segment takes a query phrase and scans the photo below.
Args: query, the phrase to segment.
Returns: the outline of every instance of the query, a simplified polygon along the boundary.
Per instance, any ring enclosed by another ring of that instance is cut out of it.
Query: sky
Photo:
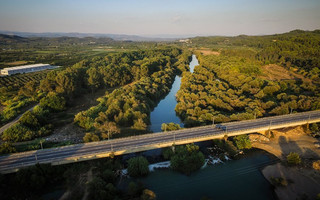
[[[69,32],[123,34],[149,36],[171,36],[222,35],[237,35],[241,34],[254,35],[281,33],[296,29],[309,30],[320,29],[320,0],[192,0],[81,0],[0,0],[0,30],[5,31],[36,32]]]

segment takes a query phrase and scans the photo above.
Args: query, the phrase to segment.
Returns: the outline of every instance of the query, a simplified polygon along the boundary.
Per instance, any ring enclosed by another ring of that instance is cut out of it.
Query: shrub
[[[144,189],[146,190],[143,190],[143,194],[141,195],[141,199],[144,200],[155,200],[156,198],[156,194],[152,191],[148,189]]]
[[[100,139],[98,135],[91,133],[86,133],[84,137],[83,136],[83,141],[87,143],[87,142],[91,142],[100,141]]]
[[[274,178],[276,177],[271,177],[271,182],[274,186],[278,187],[276,186],[287,186],[288,184],[287,180],[282,177]]]
[[[54,111],[60,111],[65,110],[66,106],[66,99],[65,101],[64,97],[59,96],[58,94],[54,92],[49,92],[48,95],[40,100],[40,104],[41,106],[49,108],[53,110]]]
[[[0,154],[5,154],[12,153],[16,152],[16,150],[12,144],[8,142],[5,142],[1,144],[0,147]]]
[[[301,159],[298,153],[291,152],[287,157],[287,161],[289,165],[297,165],[301,163]]]
[[[139,156],[140,157],[135,157],[128,160],[128,174],[133,177],[144,176],[146,176],[149,172],[149,163],[145,157]]]
[[[22,116],[19,120],[22,124],[29,127],[34,128],[38,127],[40,125],[37,118],[31,111],[27,111],[26,113],[22,115]]]
[[[176,149],[175,153],[171,158],[171,165],[172,169],[181,172],[185,174],[189,174],[199,169],[203,166],[204,162],[204,155],[199,151],[199,147],[197,145],[191,144],[187,146],[180,146],[176,147]]]
[[[234,138],[235,142],[238,149],[250,149],[252,147],[251,142],[248,136],[249,135],[240,135],[235,137]]]
[[[320,170],[320,160],[316,161],[314,161],[312,166],[314,166],[312,167],[316,170]]]
[[[6,141],[17,142],[25,140],[29,140],[33,138],[35,135],[36,134],[27,127],[19,123],[16,123],[9,128],[4,131],[1,137],[2,140]]]
[[[180,125],[178,124],[172,123],[172,122],[170,123],[162,123],[161,128],[162,131],[172,131],[181,129]]]

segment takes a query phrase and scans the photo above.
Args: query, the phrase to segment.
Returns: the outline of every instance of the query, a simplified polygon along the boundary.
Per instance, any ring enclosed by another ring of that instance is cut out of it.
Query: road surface
[[[33,165],[37,163],[44,163],[61,164],[99,158],[109,156],[111,152],[117,155],[165,147],[174,144],[184,144],[194,142],[209,140],[215,138],[221,138],[225,135],[232,136],[251,133],[264,130],[281,128],[300,125],[310,123],[320,122],[320,111],[311,111],[308,112],[271,117],[260,118],[255,120],[248,120],[237,122],[224,123],[225,129],[218,128],[214,125],[205,126],[201,127],[184,129],[176,131],[156,133],[129,137],[109,140],[110,141],[104,141],[73,145],[56,148],[33,151],[12,154],[4,156],[0,156],[0,172],[7,173],[15,171],[20,168]]]
[[[33,106],[25,112],[16,117],[14,120],[8,123],[1,127],[0,128],[0,134],[2,133],[7,129],[19,121],[19,120],[22,116],[22,115],[28,111],[34,110],[32,109],[37,105],[39,104],[37,104]]]

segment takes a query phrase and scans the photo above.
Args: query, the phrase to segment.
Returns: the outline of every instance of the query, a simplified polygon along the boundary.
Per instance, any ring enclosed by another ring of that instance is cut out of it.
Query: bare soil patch
[[[266,65],[261,67],[262,71],[262,75],[261,77],[266,79],[269,80],[279,80],[292,79],[296,78],[288,71],[290,70],[285,69],[285,68],[275,64],[269,64],[271,65]]]
[[[198,49],[195,51],[199,52],[204,55],[220,55],[220,52],[216,51],[213,51],[209,49],[203,48],[202,49]]]
[[[270,64],[261,67],[262,73],[263,74],[259,77],[262,78],[273,81],[286,80],[291,79],[295,79],[297,78],[302,80],[305,82],[312,82],[311,80],[307,78],[302,75],[296,73],[292,70],[289,70],[281,66],[274,64]]]
[[[320,193],[320,173],[312,169],[301,168],[295,167],[288,167],[284,166],[280,163],[265,167],[262,171],[263,174],[270,183],[272,183],[271,178],[277,178],[282,177],[288,182],[288,186],[277,186],[274,190],[279,200],[305,199],[316,199],[316,195]]]
[[[27,61],[14,61],[16,62],[4,63],[7,65],[13,66],[18,65],[23,65],[29,62]]]
[[[276,130],[272,130],[273,136],[269,141],[256,141],[252,142],[253,147],[265,150],[273,154],[279,158],[285,160],[287,155],[291,152],[295,152],[299,154],[302,158],[307,159],[320,159],[320,149],[317,144],[319,144],[319,140],[310,136],[310,135],[305,132],[302,126],[296,127],[290,127]]]
[[[320,193],[320,172],[313,169],[311,163],[316,160],[320,159],[320,155],[319,140],[310,136],[301,125],[297,127],[290,127],[276,130],[272,130],[273,137],[271,137],[269,141],[261,139],[257,137],[250,137],[253,138],[258,138],[252,142],[253,147],[265,150],[273,154],[282,160],[284,164],[279,163],[265,167],[262,172],[266,179],[272,184],[272,178],[282,178],[287,181],[287,186],[275,186],[274,190],[279,200],[304,199],[315,199],[316,195]],[[299,154],[302,159],[302,163],[300,166],[294,167],[287,166],[286,161],[286,156],[291,152],[295,152]]]
[[[88,109],[93,106],[97,105],[99,103],[97,99],[105,94],[106,91],[111,92],[117,88],[112,88],[108,89],[101,89],[95,92],[82,95],[76,98],[72,101],[72,105],[64,112],[56,113],[53,117],[52,122],[55,128],[52,134],[46,138],[47,141],[58,142],[62,142],[69,141],[73,143],[77,143],[82,142],[82,139],[85,134],[85,130],[81,128],[74,124],[73,120],[75,115],[80,112]]]

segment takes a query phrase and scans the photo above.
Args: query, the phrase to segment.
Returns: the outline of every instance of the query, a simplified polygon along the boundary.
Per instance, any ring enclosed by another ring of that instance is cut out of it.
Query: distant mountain
[[[0,44],[10,44],[20,42],[24,42],[28,41],[28,39],[18,36],[14,35],[10,35],[0,34]]]
[[[58,37],[21,37],[16,35],[12,35],[0,34],[0,45],[6,46],[10,45],[8,46],[16,45],[24,43],[33,46],[49,46],[47,45],[55,46],[68,45],[66,46],[77,44],[83,45],[100,44],[107,44],[107,45],[111,44],[115,42],[114,40],[108,37],[99,38],[89,37],[77,38],[79,37],[64,37],[66,36]]]
[[[79,33],[75,32],[71,33],[55,32],[35,33],[25,32],[2,31],[0,31],[0,33],[8,35],[14,35],[22,37],[28,37],[26,38],[33,37],[46,37],[50,38],[65,37],[70,37],[83,38],[87,37],[100,38],[111,38],[118,41],[171,41],[176,40],[182,38],[176,37],[162,37],[142,36],[133,35],[117,34],[109,34],[89,33]]]

